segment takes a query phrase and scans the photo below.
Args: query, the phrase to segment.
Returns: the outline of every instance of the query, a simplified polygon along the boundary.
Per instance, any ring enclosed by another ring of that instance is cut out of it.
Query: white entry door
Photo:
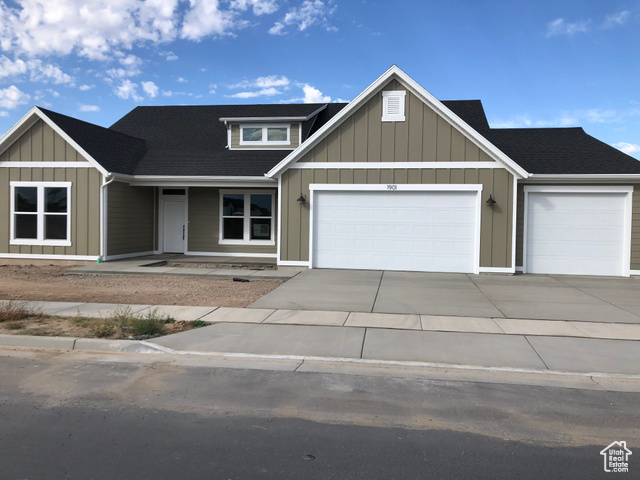
[[[185,253],[185,240],[186,228],[185,201],[165,200],[163,204],[164,211],[163,218],[163,238],[164,252],[169,253]]]
[[[630,216],[627,212],[625,206],[630,195],[626,192],[587,191],[548,192],[547,191],[528,191],[526,204],[525,273],[590,275],[627,275],[629,246],[624,237],[630,236]]]
[[[324,268],[364,269],[439,272],[474,272],[477,267],[476,247],[478,243],[477,232],[477,191],[319,191],[314,194],[313,216],[312,267]]]

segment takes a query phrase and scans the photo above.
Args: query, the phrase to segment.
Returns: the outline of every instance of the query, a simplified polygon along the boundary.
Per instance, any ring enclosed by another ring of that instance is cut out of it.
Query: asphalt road
[[[134,357],[0,351],[0,480],[9,479],[335,479],[462,479],[612,478],[603,472],[600,450],[614,440],[626,440],[633,451],[640,446],[638,394],[513,385],[439,381],[401,377],[391,370],[384,377],[211,368],[205,359],[178,359],[161,356]],[[640,464],[632,455],[629,478],[637,478]]]

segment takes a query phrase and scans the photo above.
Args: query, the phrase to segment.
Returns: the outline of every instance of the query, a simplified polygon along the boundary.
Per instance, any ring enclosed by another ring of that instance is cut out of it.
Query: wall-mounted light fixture
[[[491,207],[492,207],[497,203],[495,199],[494,200],[491,194],[490,194],[489,198],[486,202],[487,205]]]
[[[307,203],[306,202],[306,197],[301,193],[300,197],[296,200],[301,204]]]

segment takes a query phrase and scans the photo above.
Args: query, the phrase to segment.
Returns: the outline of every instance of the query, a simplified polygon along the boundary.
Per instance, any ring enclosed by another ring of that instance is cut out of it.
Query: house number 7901
[[[388,184],[387,187],[388,190],[393,190],[393,191],[397,190],[397,185],[395,184]]]

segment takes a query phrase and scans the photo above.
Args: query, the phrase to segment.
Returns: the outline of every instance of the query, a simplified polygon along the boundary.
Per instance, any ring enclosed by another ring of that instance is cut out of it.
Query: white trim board
[[[265,175],[271,178],[279,175],[294,162],[301,158],[340,125],[362,105],[372,98],[390,80],[395,76],[401,84],[431,108],[493,159],[503,164],[508,171],[518,178],[527,178],[530,174],[520,166],[434,97],[412,79],[398,67],[394,65],[383,74],[299,147],[280,162]]]
[[[44,161],[40,162],[32,161],[4,161],[0,163],[0,168],[95,168],[95,166],[88,162],[80,162]]]
[[[306,261],[286,261],[278,260],[277,265],[280,266],[304,267],[312,268],[310,266],[310,262]]]
[[[302,163],[295,163],[289,166],[289,169],[497,169],[495,168],[505,169],[504,165],[497,162],[304,162]]]
[[[97,261],[99,257],[97,256],[68,255],[54,254],[14,254],[0,253],[0,258],[19,259],[32,259],[55,260],[68,260],[91,261]]]
[[[515,273],[515,269],[506,267],[479,267],[479,273],[494,273],[509,274],[513,274]]]

